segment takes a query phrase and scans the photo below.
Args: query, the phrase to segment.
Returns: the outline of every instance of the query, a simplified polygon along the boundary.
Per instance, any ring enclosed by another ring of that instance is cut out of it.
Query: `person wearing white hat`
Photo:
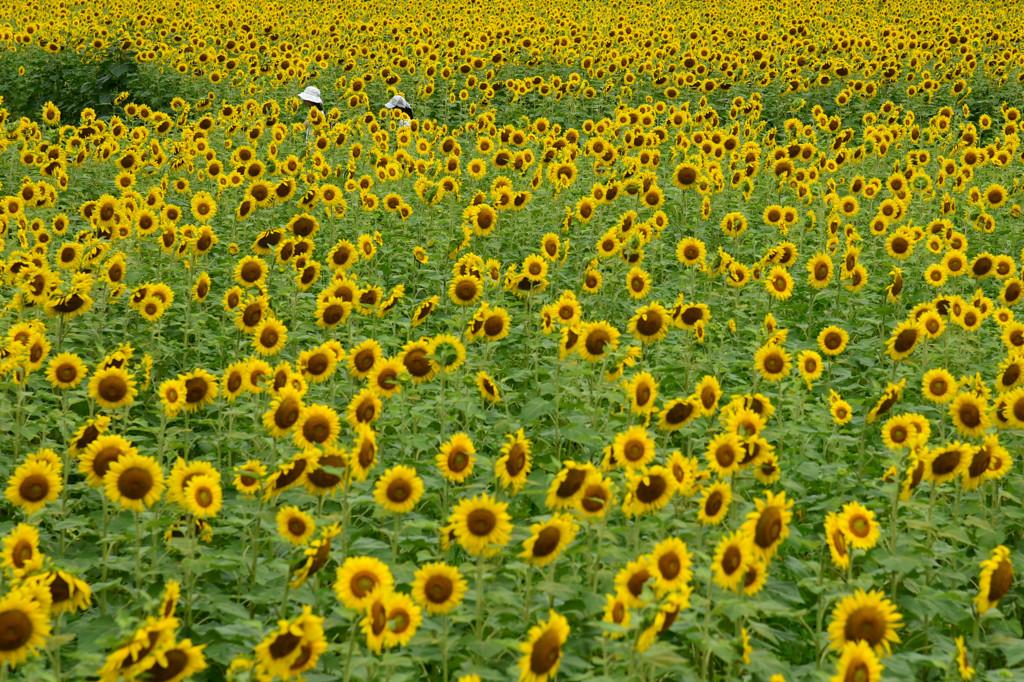
[[[410,127],[409,119],[413,118],[413,111],[408,101],[402,95],[395,95],[385,104],[385,108],[390,109],[397,109],[406,114],[410,118],[406,119],[402,119],[399,124],[400,127]]]
[[[323,104],[320,90],[314,86],[309,86],[297,96],[305,105],[307,109],[316,107],[323,114]],[[311,135],[311,125],[308,119],[305,124],[306,134],[306,140],[308,141]]]

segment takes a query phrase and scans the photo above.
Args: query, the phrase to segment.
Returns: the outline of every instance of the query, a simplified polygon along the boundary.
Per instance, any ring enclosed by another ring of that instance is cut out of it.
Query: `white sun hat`
[[[410,105],[406,99],[400,95],[394,95],[385,105],[386,108],[391,109],[397,108],[402,109],[411,109]]]
[[[303,92],[298,95],[299,98],[303,100],[320,104],[323,104],[320,90],[314,86],[308,86]]]

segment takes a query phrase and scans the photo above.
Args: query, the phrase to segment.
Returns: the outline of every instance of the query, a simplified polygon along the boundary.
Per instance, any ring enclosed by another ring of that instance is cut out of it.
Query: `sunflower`
[[[92,600],[90,587],[87,583],[62,570],[49,570],[42,573],[35,573],[22,584],[32,589],[39,587],[48,591],[51,611],[54,615],[65,613],[74,613],[88,608]]]
[[[568,514],[559,513],[554,515],[548,521],[534,524],[530,526],[530,535],[523,543],[523,551],[518,555],[529,563],[538,567],[546,566],[556,559],[566,546],[572,542],[578,530],[577,526]]]
[[[956,442],[952,442],[940,447],[926,449],[919,457],[924,466],[923,475],[923,480],[939,484],[952,481],[962,475],[972,462],[975,446]]]
[[[426,564],[416,571],[411,590],[411,597],[431,615],[448,614],[462,602],[467,589],[467,583],[456,567],[440,562]]]
[[[104,434],[96,437],[85,449],[79,457],[79,470],[86,475],[88,484],[93,487],[100,487],[111,464],[121,457],[138,454],[136,448],[126,439],[118,435],[108,435]]]
[[[841,522],[839,514],[830,511],[826,516],[824,528],[832,562],[839,569],[844,570],[849,566],[850,560],[845,524]]]
[[[557,673],[562,657],[562,648],[567,641],[570,630],[566,618],[551,610],[548,619],[531,628],[527,636],[527,641],[520,644],[520,649],[523,654],[519,661],[520,673],[519,682],[547,682],[553,679]]]
[[[655,444],[653,440],[642,426],[636,426],[616,435],[613,447],[614,456],[616,461],[620,462],[629,469],[641,469],[647,466],[655,457]]]
[[[363,481],[368,477],[370,471],[377,461],[378,448],[376,438],[376,432],[366,424],[360,424],[355,428],[356,438],[350,451],[349,462],[352,477],[356,480]]]
[[[818,335],[817,342],[822,352],[830,356],[835,356],[840,354],[844,351],[849,340],[849,334],[843,329],[833,325],[825,327]]]
[[[292,435],[294,441],[299,448],[328,447],[333,446],[337,439],[341,429],[338,415],[332,408],[318,404],[304,406],[297,420]]]
[[[649,563],[655,582],[655,588],[659,596],[664,596],[673,592],[686,591],[687,585],[692,578],[691,563],[692,555],[687,549],[687,545],[677,538],[670,537],[657,544],[650,555]]]
[[[970,666],[969,661],[968,653],[962,636],[958,636],[955,641],[957,649],[956,660],[959,672],[962,680],[969,680],[973,678],[976,672],[974,668]]]
[[[889,412],[896,403],[901,399],[903,390],[905,387],[906,379],[902,379],[898,384],[888,383],[885,390],[882,395],[866,417],[867,423],[873,423],[881,416]]]
[[[990,420],[988,414],[988,407],[984,399],[972,392],[967,391],[958,394],[949,407],[949,413],[955,426],[962,435],[980,437],[990,426]]]
[[[894,360],[900,360],[910,355],[923,336],[923,330],[919,322],[915,320],[905,320],[896,327],[886,345],[886,353]]]
[[[276,354],[283,348],[287,341],[288,335],[287,327],[280,321],[272,317],[266,317],[253,329],[251,338],[254,349],[262,356],[272,356]]]
[[[136,630],[130,640],[107,657],[105,664],[97,673],[101,680],[117,680],[122,675],[131,678],[151,666],[155,660],[151,656],[154,652],[164,649],[173,641],[174,631],[180,622],[175,618],[159,618],[149,617],[144,625]]]
[[[754,356],[754,367],[764,380],[770,382],[776,382],[788,375],[791,367],[791,355],[780,346],[773,343],[760,347]]]
[[[480,317],[480,336],[490,342],[495,342],[503,339],[508,336],[510,329],[510,316],[504,308],[498,307],[488,307]]]
[[[444,443],[435,458],[438,467],[443,477],[452,483],[463,483],[473,470],[476,450],[471,438],[466,433],[457,433]]]
[[[736,433],[720,433],[711,438],[705,452],[705,458],[710,469],[720,478],[726,478],[739,470],[742,457],[742,442]]]
[[[638,267],[634,266],[627,274],[626,281],[627,290],[632,298],[637,299],[645,298],[649,293],[651,286],[651,279],[650,274]]]
[[[877,655],[869,643],[863,640],[846,643],[842,648],[842,653],[837,665],[837,674],[830,678],[830,682],[848,682],[852,680],[859,682],[880,682],[882,678],[883,667],[879,662]]]
[[[752,547],[757,555],[766,560],[770,560],[774,555],[783,541],[789,536],[790,530],[788,525],[792,518],[792,514],[790,510],[794,504],[792,500],[787,501],[785,491],[776,495],[768,491],[764,500],[759,499],[755,500],[756,510],[749,513],[741,528],[744,533],[752,539]]]
[[[55,356],[50,360],[46,378],[54,388],[65,389],[70,389],[75,387],[84,379],[88,371],[77,354],[64,352]]]
[[[857,588],[854,595],[844,597],[833,609],[829,626],[829,634],[832,649],[841,650],[849,643],[864,642],[877,654],[884,652],[889,653],[891,644],[901,642],[895,630],[902,626],[902,617],[896,610],[895,606],[879,591],[865,592]]]
[[[31,514],[43,508],[47,503],[51,503],[57,500],[63,487],[60,475],[60,469],[52,464],[42,460],[30,460],[18,466],[8,480],[8,486],[5,492],[6,497],[10,503],[20,508],[27,514]]]
[[[843,505],[842,512],[838,517],[837,521],[840,528],[852,547],[857,549],[868,550],[872,548],[877,544],[880,533],[878,525],[875,521],[874,512],[867,509],[857,502],[853,502]]]
[[[613,352],[617,348],[620,335],[619,331],[604,321],[599,321],[585,324],[580,334],[582,342],[577,346],[581,355],[590,362],[595,363],[606,357],[608,353]]]
[[[803,350],[798,353],[797,362],[801,376],[809,386],[821,376],[823,372],[823,365],[821,356],[816,351],[810,350]]]
[[[137,393],[134,377],[123,368],[115,367],[109,367],[95,372],[89,382],[89,396],[95,400],[100,406],[109,409],[113,409],[132,403]]]
[[[354,428],[360,423],[370,425],[379,419],[382,410],[383,404],[376,391],[372,388],[367,387],[360,390],[351,400],[346,410],[346,421]]]
[[[262,259],[252,256],[245,256],[236,265],[233,271],[234,278],[238,285],[242,287],[247,288],[263,285],[269,272],[268,266]]]
[[[722,522],[727,514],[732,500],[732,493],[731,486],[724,482],[716,482],[703,489],[698,512],[698,521],[704,525],[716,525]]]
[[[29,655],[33,655],[44,646],[51,633],[48,615],[43,605],[32,599],[28,590],[24,588],[14,588],[0,600],[0,665],[13,667],[28,660]]]
[[[493,403],[497,403],[501,401],[501,396],[497,384],[491,376],[484,371],[479,371],[476,376],[476,384],[482,399]]]
[[[521,428],[515,433],[505,435],[506,440],[501,449],[501,456],[495,464],[495,476],[504,488],[510,489],[513,494],[517,493],[525,484],[532,467],[531,456],[532,441],[525,438],[524,432]]]
[[[276,516],[276,524],[279,535],[293,545],[300,546],[305,545],[315,532],[316,525],[312,517],[295,506],[285,506],[279,510]]]
[[[219,479],[207,474],[201,474],[192,477],[184,487],[184,494],[181,503],[186,510],[194,516],[200,519],[213,518],[220,510],[223,499],[223,495]]]
[[[378,559],[366,556],[348,557],[337,570],[337,578],[333,586],[338,599],[346,608],[358,611],[363,610],[377,594],[390,592],[394,585],[394,579],[387,565]]]
[[[376,503],[387,511],[397,514],[411,511],[418,502],[424,491],[423,481],[418,477],[414,468],[402,465],[398,465],[389,469],[382,474],[375,485],[373,496]]]
[[[942,368],[935,368],[925,373],[922,380],[922,395],[931,402],[940,404],[947,403],[953,400],[954,396],[954,390],[957,384],[955,377],[949,372]]]
[[[429,339],[424,338],[416,341],[410,341],[403,346],[400,358],[403,365],[415,384],[427,382],[434,378],[440,369],[439,365],[430,355],[430,344]]]
[[[668,311],[658,302],[652,302],[651,304],[643,306],[637,309],[634,316],[630,319],[627,330],[631,334],[642,343],[646,344],[663,339],[667,335],[669,315]]]
[[[326,649],[327,645],[322,625],[324,618],[312,615],[312,607],[305,604],[301,615],[292,621],[279,620],[277,629],[269,635],[255,648],[256,672],[260,679],[272,679],[279,676],[283,679],[289,679],[315,666],[320,656]]]
[[[620,594],[606,594],[606,604],[603,615],[602,622],[619,626],[619,629],[611,632],[605,630],[604,636],[613,639],[623,638],[623,633],[620,629],[628,629],[631,621],[631,614],[626,599]]]
[[[262,423],[274,438],[279,438],[284,436],[294,429],[302,414],[304,408],[302,402],[300,393],[294,389],[286,386],[279,391],[272,402],[269,409],[262,415]]]
[[[669,502],[676,491],[677,485],[676,480],[670,471],[659,465],[639,470],[631,469],[626,469],[627,487],[628,491],[623,502],[623,511],[630,517],[647,513],[652,513],[664,508]]]
[[[551,482],[545,502],[546,507],[551,510],[556,511],[575,507],[577,503],[584,494],[585,485],[599,475],[593,464],[587,463],[581,465],[571,461],[565,461],[560,471]]]
[[[980,564],[982,569],[979,580],[979,593],[974,599],[977,605],[979,614],[984,614],[990,609],[998,606],[998,602],[1009,593],[1013,583],[1014,574],[1012,564],[1009,557],[1011,551],[1005,546],[1000,545],[993,550],[991,556]]]
[[[141,675],[144,679],[158,680],[162,682],[180,682],[191,676],[204,670],[208,667],[202,651],[206,645],[194,646],[189,638],[177,643],[172,643],[166,648],[158,649],[153,655],[148,666]]]
[[[326,566],[330,559],[331,545],[333,538],[340,534],[341,530],[340,524],[334,523],[321,529],[319,537],[307,546],[303,553],[303,559],[297,567],[293,570],[292,579],[289,583],[290,588],[295,589],[302,586],[313,575]]]
[[[491,556],[499,551],[509,540],[512,529],[511,518],[507,512],[507,504],[497,502],[490,496],[485,494],[461,500],[457,503],[449,517],[449,522],[454,528],[456,540],[471,556]]]
[[[630,398],[630,409],[634,414],[645,415],[652,413],[656,408],[654,403],[658,393],[657,389],[658,385],[651,374],[647,372],[640,372],[623,385]]]
[[[236,475],[233,481],[233,484],[237,491],[247,496],[254,496],[262,487],[262,479],[266,477],[267,471],[267,467],[258,460],[251,459],[240,465],[235,466],[234,470]]]
[[[448,292],[450,300],[457,305],[462,306],[468,306],[476,303],[479,299],[483,292],[482,282],[478,278],[471,275],[460,275],[452,280],[449,286]]]
[[[117,503],[123,508],[139,512],[153,505],[160,497],[165,487],[161,468],[154,458],[137,454],[131,454],[122,456],[111,462],[103,479],[104,489],[108,498]]]
[[[405,645],[409,642],[422,622],[421,611],[408,595],[395,592],[377,592],[366,609],[366,614],[360,622],[361,628],[366,635],[368,647],[378,653],[384,648],[388,648]]]

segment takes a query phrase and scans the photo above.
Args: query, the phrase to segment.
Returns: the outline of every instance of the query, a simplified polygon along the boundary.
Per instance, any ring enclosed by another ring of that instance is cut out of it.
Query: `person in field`
[[[321,113],[324,113],[323,104],[320,90],[314,86],[308,86],[303,92],[299,93],[298,97],[303,103],[307,109],[317,108]],[[305,123],[306,139],[308,141],[311,135],[311,125],[307,114],[307,119]]]
[[[410,119],[414,117],[412,108],[408,101],[401,95],[395,95],[385,104],[385,108],[390,109],[397,109],[407,115],[409,118],[403,118],[399,123],[399,127],[409,127],[410,123]]]

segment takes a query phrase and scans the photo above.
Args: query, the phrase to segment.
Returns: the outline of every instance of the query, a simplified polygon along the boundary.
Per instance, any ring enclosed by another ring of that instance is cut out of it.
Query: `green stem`
[[[484,567],[483,554],[477,556],[476,569],[476,637],[478,642],[483,642],[484,618],[484,593],[483,589]]]

